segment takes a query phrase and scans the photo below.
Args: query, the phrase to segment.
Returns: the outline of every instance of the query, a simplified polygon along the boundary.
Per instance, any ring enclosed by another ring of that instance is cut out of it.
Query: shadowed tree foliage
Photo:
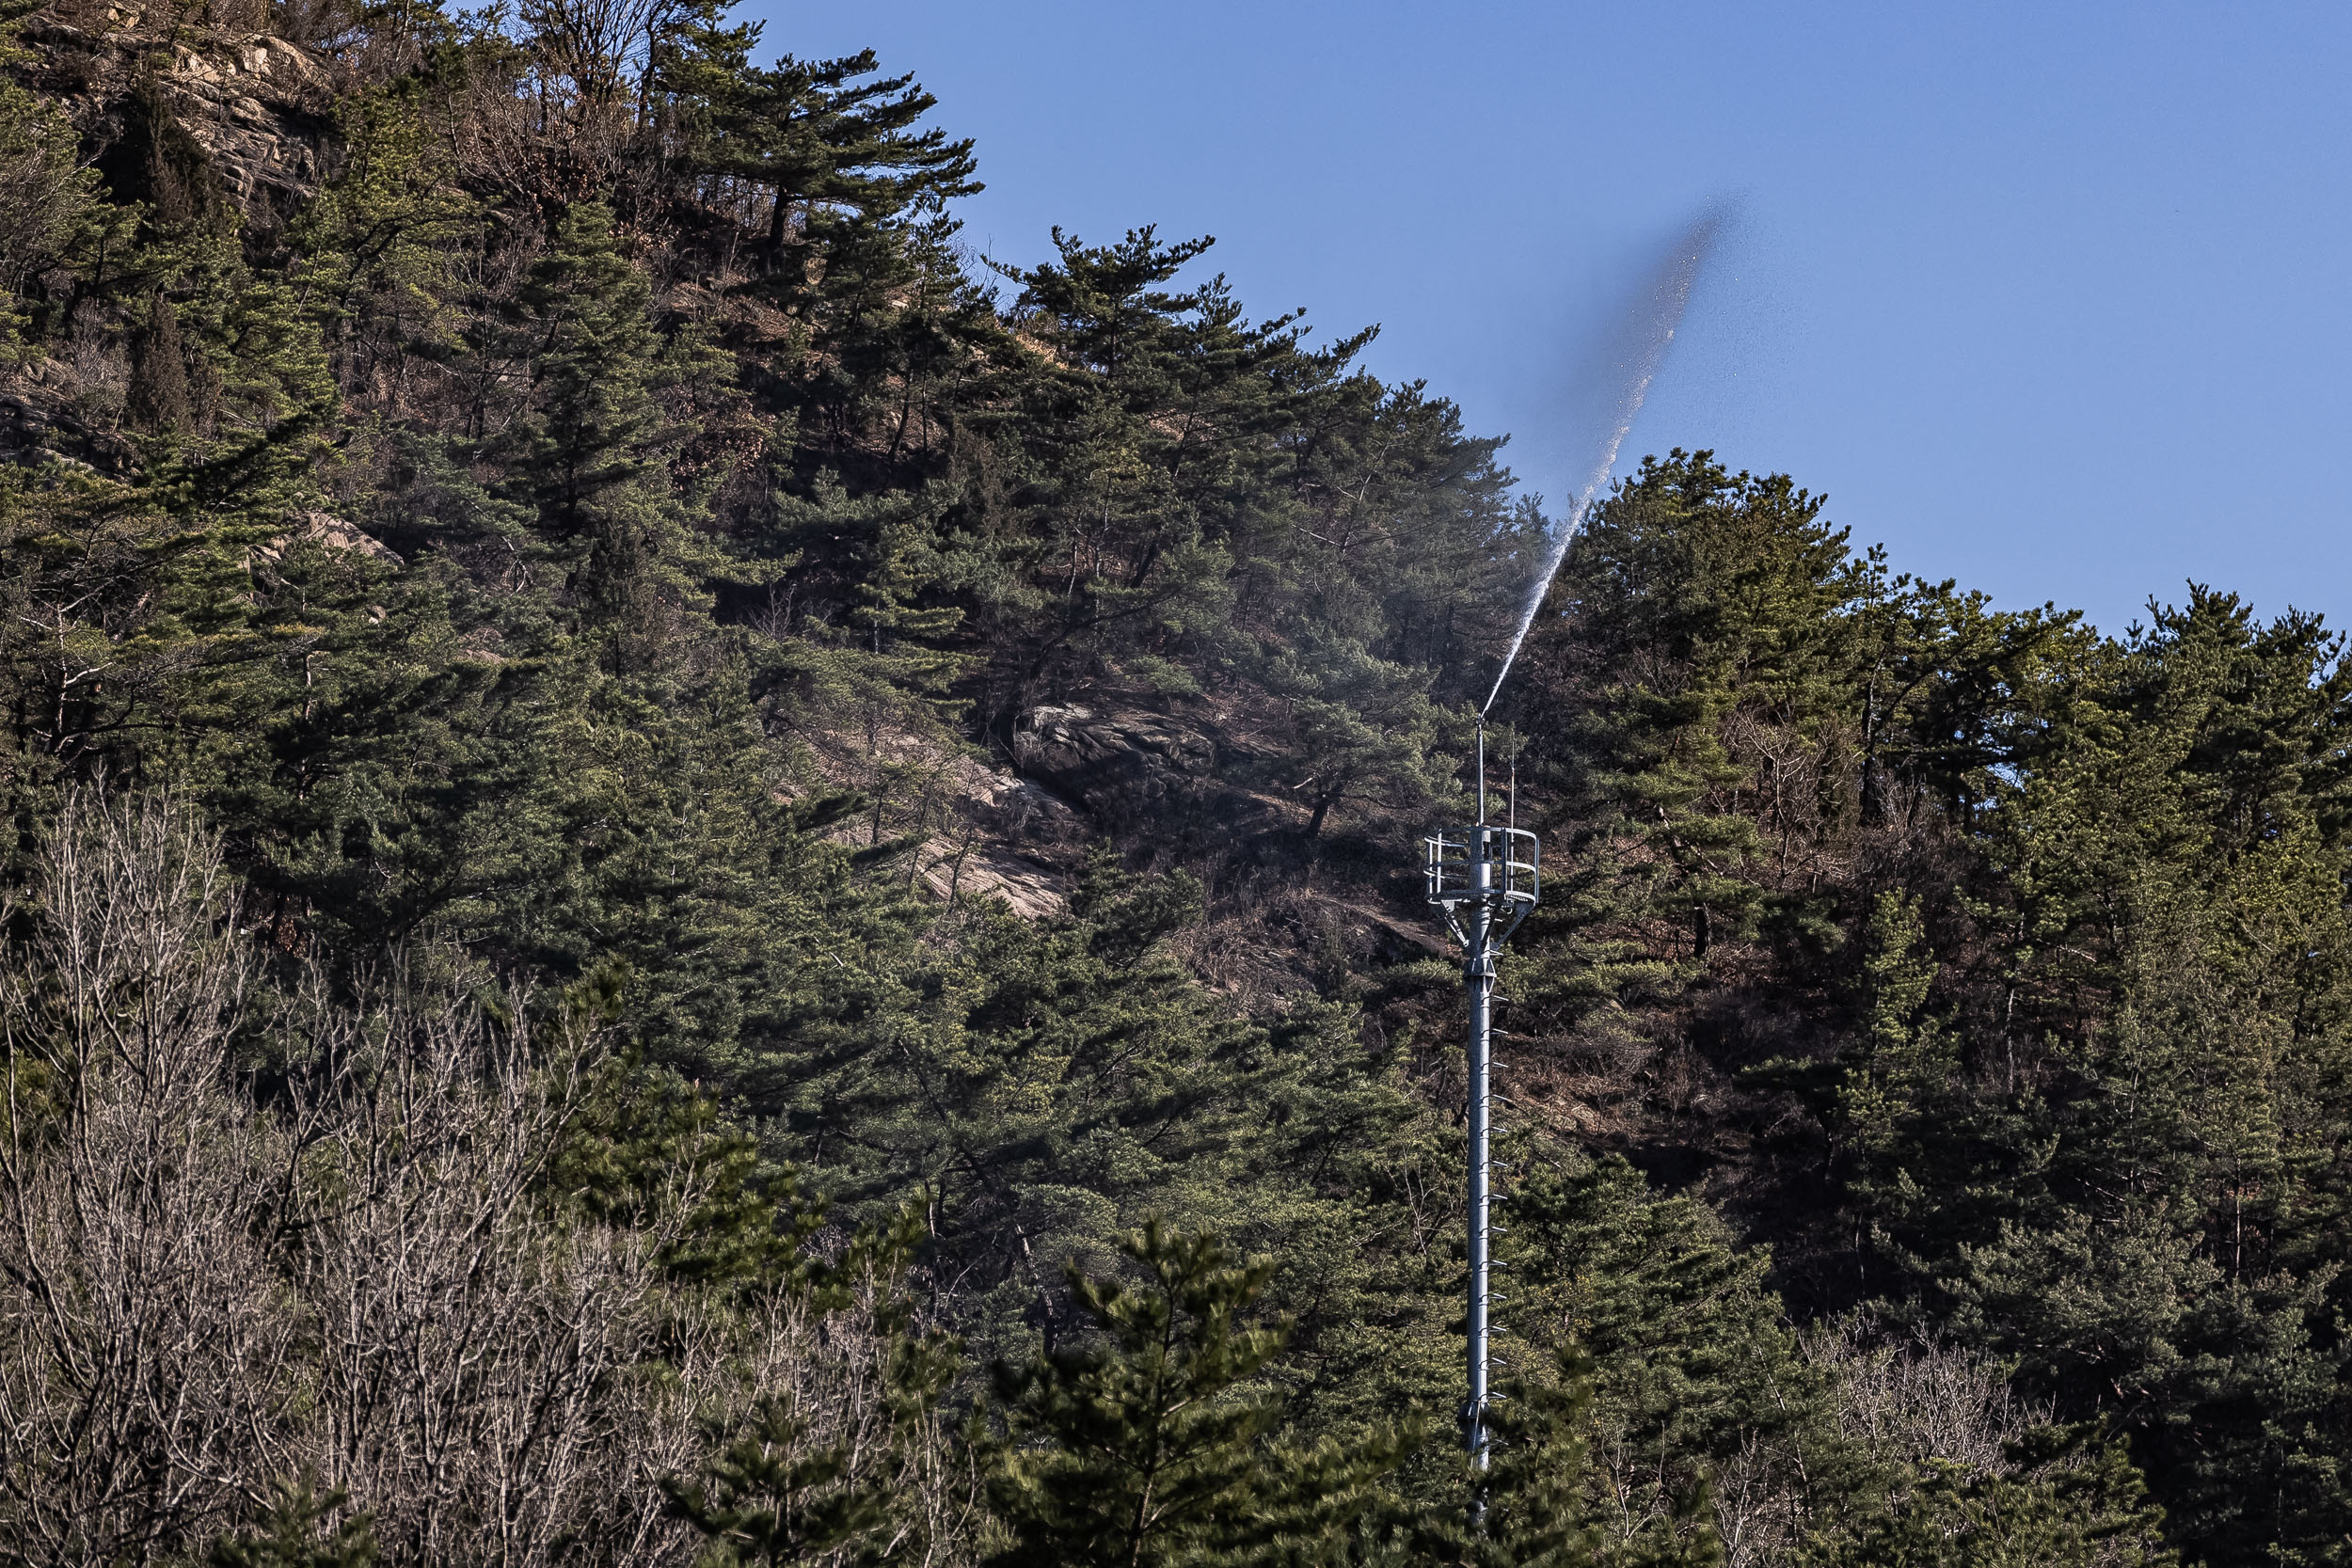
[[[278,1485],[262,1520],[251,1530],[220,1538],[204,1559],[208,1568],[369,1568],[377,1561],[377,1548],[365,1515],[333,1518],[348,1500],[342,1491],[320,1492],[311,1478],[298,1481]]]
[[[1073,1267],[1072,1285],[1090,1335],[1020,1366],[1000,1366],[996,1378],[1007,1444],[990,1490],[1007,1544],[985,1560],[993,1563],[1341,1562],[1356,1521],[1375,1504],[1375,1481],[1396,1463],[1407,1439],[1393,1432],[1372,1436],[1346,1451],[1331,1441],[1302,1449],[1271,1444],[1283,1417],[1279,1401],[1257,1380],[1283,1348],[1288,1323],[1249,1319],[1275,1271],[1272,1259],[1235,1259],[1213,1233],[1172,1234],[1154,1220],[1120,1244],[1144,1276],[1137,1285],[1090,1278]]]

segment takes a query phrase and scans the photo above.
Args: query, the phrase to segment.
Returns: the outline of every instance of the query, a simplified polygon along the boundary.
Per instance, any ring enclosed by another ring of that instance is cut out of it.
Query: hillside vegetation
[[[930,94],[873,57],[802,60],[714,5],[552,0],[453,14],[422,0],[63,1],[12,16],[0,98],[0,1563],[422,1564],[2308,1564],[2351,1561],[2351,678],[2337,634],[2200,586],[2121,636],[1901,575],[1795,483],[1677,449],[1618,487],[1571,550],[1491,732],[1547,857],[1546,898],[1505,958],[1510,1398],[1478,1528],[1459,1449],[1462,1131],[1457,968],[1419,900],[1417,835],[1467,811],[1470,728],[1546,529],[1540,507],[1438,392],[1364,372],[1365,332],[1250,313],[1193,236],[1059,234],[1035,268],[973,253],[954,217],[980,166]]]

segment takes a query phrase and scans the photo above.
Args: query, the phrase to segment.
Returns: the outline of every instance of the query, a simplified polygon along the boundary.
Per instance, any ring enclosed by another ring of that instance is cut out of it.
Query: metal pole
[[[1467,1451],[1474,1475],[1488,1470],[1491,1450],[1489,1361],[1492,1250],[1492,1013],[1500,947],[1538,897],[1537,848],[1531,836],[1516,831],[1516,770],[1514,765],[1510,829],[1489,826],[1486,784],[1484,715],[1477,725],[1477,823],[1464,830],[1439,832],[1425,841],[1428,902],[1443,909],[1450,930],[1462,942],[1468,1010],[1467,1092],[1468,1142],[1466,1350],[1468,1396],[1460,1414]],[[1486,1503],[1483,1478],[1473,1485],[1469,1513],[1472,1530],[1484,1531]],[[1512,859],[1520,839],[1526,839],[1524,863]]]
[[[1490,1101],[1486,1081],[1494,1047],[1491,1009],[1494,1005],[1494,952],[1486,939],[1492,916],[1483,908],[1470,917],[1472,956],[1465,973],[1470,987],[1470,1404],[1466,1412],[1466,1438],[1470,1446],[1470,1464],[1486,1470],[1486,1243],[1489,1240],[1486,1218],[1494,1175],[1486,1149],[1486,1110]]]
[[[1484,1471],[1488,1461],[1486,1418],[1488,1402],[1489,1214],[1491,1172],[1489,1144],[1491,1002],[1497,962],[1490,936],[1494,911],[1483,900],[1470,907],[1465,972],[1469,1004],[1468,1066],[1469,1128],[1468,1247],[1470,1269],[1467,1328],[1469,1398],[1464,1414],[1467,1449],[1475,1468]],[[1482,858],[1476,874],[1484,883],[1491,874],[1481,843]],[[1473,1503],[1473,1519],[1483,1513],[1483,1497]]]

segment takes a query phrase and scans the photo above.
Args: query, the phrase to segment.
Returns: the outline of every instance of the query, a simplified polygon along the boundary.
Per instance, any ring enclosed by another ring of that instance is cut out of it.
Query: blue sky
[[[1647,254],[1706,201],[1736,196],[1742,215],[1707,278],[1626,454],[1708,445],[1734,466],[1788,472],[1830,499],[1829,515],[1910,570],[1983,589],[2010,607],[2057,600],[2115,631],[2191,578],[2241,592],[2267,614],[2291,604],[2352,622],[2352,7],[2288,4],[1144,4],[898,0],[888,6],[788,8],[754,3],[771,49],[828,55],[869,46],[939,94],[938,124],[977,138],[987,192],[964,205],[967,240],[1003,261],[1041,259],[1054,224],[1093,240],[1155,222],[1164,236],[1217,235],[1209,259],[1258,314],[1302,306],[1326,333],[1381,324],[1370,367],[1455,398],[1474,430],[1514,435],[1507,459],[1531,485],[1560,499],[1579,466],[1577,355]]]

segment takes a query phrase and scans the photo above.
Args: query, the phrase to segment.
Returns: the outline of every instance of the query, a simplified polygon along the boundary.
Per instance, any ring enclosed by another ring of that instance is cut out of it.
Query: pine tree
[[[813,1561],[859,1564],[901,1560],[932,1545],[903,1480],[909,1453],[937,1441],[940,1402],[957,1371],[959,1346],[950,1338],[917,1327],[904,1275],[922,1233],[919,1216],[909,1213],[878,1229],[859,1232],[838,1259],[807,1269],[800,1287],[813,1308],[882,1346],[876,1419],[842,1436],[819,1433],[811,1416],[785,1396],[762,1394],[743,1425],[694,1480],[665,1482],[673,1513],[708,1540],[702,1568],[733,1568]]]
[[[1712,1479],[1742,1453],[1786,1480],[1808,1506],[1835,1514],[1849,1495],[1867,1493],[1867,1469],[1835,1428],[1828,1378],[1804,1362],[1766,1278],[1767,1255],[1734,1244],[1717,1215],[1688,1196],[1659,1196],[1621,1159],[1564,1160],[1534,1170],[1511,1197],[1507,1261],[1517,1281],[1505,1323],[1538,1354],[1567,1359],[1544,1398],[1560,1419],[1588,1376],[1590,1403],[1575,1432],[1602,1436],[1590,1482],[1615,1504],[1581,1516],[1600,1531],[1600,1560],[1708,1561],[1714,1537],[1703,1498]]]
[[[2306,1227],[2335,1225],[2338,1155],[2306,1135],[2340,1120],[2343,916],[2334,822],[2346,689],[2334,641],[2303,616],[2260,626],[2236,600],[2201,591],[2126,641],[2089,649],[2054,675],[2033,765],[1995,790],[1985,828],[1988,857],[2002,868],[1969,914],[1998,936],[1992,974],[2012,1010],[1986,1034],[1975,1092],[1913,1131],[1908,1209],[1890,1227],[1929,1298],[1963,1334],[2018,1360],[2021,1381],[2069,1418],[2115,1418],[2167,1504],[2166,1534],[2185,1550],[2220,1563],[2301,1550],[2340,1531],[2348,1496],[2323,1451],[2346,1426],[2344,1343],[2328,1317],[2338,1251]]]
[[[597,633],[604,659],[616,673],[642,667],[667,634],[671,615],[704,605],[703,583],[722,566],[715,550],[690,531],[670,485],[661,449],[669,435],[654,392],[670,368],[650,316],[650,288],[643,273],[620,252],[610,207],[592,201],[575,204],[560,218],[551,249],[532,269],[512,310],[512,351],[528,358],[534,386],[529,418],[498,446],[509,465],[505,489],[537,512],[536,532],[564,569],[563,594],[581,627]]]
[[[83,251],[101,217],[96,198],[97,173],[80,164],[75,129],[63,114],[12,80],[0,77],[0,363],[40,355],[44,330],[56,314],[43,276]],[[11,56],[11,29],[0,25],[0,64]]]
[[[377,1560],[377,1548],[367,1515],[346,1512],[347,1495],[340,1488],[321,1492],[314,1479],[306,1475],[297,1481],[278,1483],[263,1519],[252,1529],[219,1537],[205,1557],[206,1568],[370,1568]]]
[[[764,705],[797,730],[814,726],[861,736],[878,776],[888,769],[878,742],[883,731],[911,730],[944,750],[955,746],[950,722],[962,709],[951,689],[979,659],[956,646],[966,614],[953,596],[971,562],[944,533],[943,515],[951,504],[943,487],[851,499],[832,473],[819,474],[807,498],[778,494],[773,541],[790,563],[829,557],[841,572],[839,625],[813,613],[772,628],[771,661],[754,676]],[[828,591],[815,571],[802,570],[792,586],[796,594],[818,598]],[[879,806],[889,783],[880,775],[870,786]]]
[[[1747,1069],[1741,1080],[1750,1086],[1791,1091],[1817,1117],[1827,1140],[1830,1167],[1844,1184],[1851,1245],[1865,1280],[1875,1276],[1872,1256],[1884,1243],[1879,1230],[1915,1208],[1922,1176],[1932,1181],[1948,1173],[1932,1126],[1940,1111],[1947,1115],[1963,1090],[1958,1044],[1944,1022],[1926,1010],[1938,966],[1926,945],[1917,898],[1889,891],[1879,895],[1859,935],[1859,974],[1853,981],[1854,1037],[1831,1057],[1776,1057]]]
[[[484,219],[478,202],[453,182],[452,161],[426,130],[428,82],[408,76],[340,107],[338,119],[348,155],[343,168],[302,214],[292,237],[301,256],[293,276],[301,306],[322,325],[340,385],[356,391],[369,389],[380,371],[394,376],[393,407],[400,407],[408,355],[446,356],[462,349],[452,262],[475,237]]]
[[[1026,689],[1096,651],[1142,651],[1178,640],[1216,645],[1231,617],[1238,572],[1247,564],[1253,509],[1230,505],[1235,487],[1253,487],[1284,467],[1280,448],[1265,438],[1300,402],[1292,378],[1308,374],[1294,314],[1250,325],[1221,277],[1181,293],[1164,286],[1215,243],[1208,237],[1165,245],[1148,226],[1104,246],[1055,231],[1057,261],[1026,270],[999,269],[1021,286],[1014,319],[1050,350],[1051,358],[1029,363],[1018,383],[1018,430],[1027,468],[1022,499],[1044,535],[1028,547],[1031,600],[1044,623],[1025,627],[1016,680]]]
[[[1511,1376],[1502,1380],[1489,1415],[1490,1458],[1487,1469],[1464,1468],[1454,1495],[1429,1511],[1408,1533],[1415,1561],[1473,1568],[1718,1568],[1724,1560],[1721,1544],[1706,1519],[1706,1489],[1695,1485],[1674,1511],[1673,1528],[1628,1539],[1610,1515],[1622,1513],[1624,1499],[1596,1472],[1591,1451],[1591,1365],[1579,1351],[1565,1347],[1553,1353],[1549,1377]]]
[[[1333,808],[1359,800],[1410,815],[1452,794],[1454,763],[1439,748],[1458,736],[1463,724],[1439,711],[1426,694],[1436,672],[1403,669],[1373,657],[1353,641],[1311,635],[1303,646],[1286,649],[1270,662],[1265,684],[1289,698],[1296,738],[1290,785],[1309,804],[1306,836],[1319,837]]]
[[[784,55],[769,68],[753,65],[760,24],[727,26],[713,18],[684,28],[660,57],[654,84],[677,129],[685,166],[694,176],[756,194],[753,276],[739,287],[790,313],[801,347],[771,391],[805,420],[809,435],[831,465],[853,459],[854,435],[869,417],[889,412],[893,456],[930,432],[912,430],[927,390],[970,360],[972,348],[1001,337],[993,312],[951,260],[955,224],[946,204],[978,190],[972,142],[920,124],[936,101],[908,75],[882,76],[872,53],[818,61]]]
[[[855,244],[913,208],[931,207],[977,190],[970,140],[951,141],[942,130],[914,128],[937,103],[908,75],[874,79],[880,66],[871,51],[835,59],[804,61],[787,55],[770,68],[754,68],[749,59],[759,40],[758,26],[726,28],[711,24],[690,29],[662,63],[662,86],[686,112],[692,138],[689,156],[694,171],[744,181],[770,192],[766,243],[772,287],[784,303],[805,303],[810,292],[840,293],[846,272],[857,285],[870,281],[854,263]],[[787,254],[806,245],[816,265],[786,268]]]
[[[1850,1535],[1814,1544],[1800,1559],[1810,1568],[2169,1568],[2180,1560],[2161,1540],[2162,1510],[2151,1503],[2145,1481],[2117,1443],[2093,1425],[2041,1429],[2011,1449],[2016,1474],[1990,1472],[1949,1462],[1933,1462],[1879,1514]]]
[[[1288,1323],[1249,1319],[1276,1267],[1270,1259],[1237,1260],[1212,1232],[1174,1235],[1155,1220],[1125,1240],[1120,1250],[1144,1271],[1140,1286],[1090,1278],[1072,1266],[1072,1288],[1101,1341],[1063,1344],[1021,1367],[999,1367],[996,1388],[1008,1440],[990,1490],[1006,1540],[988,1560],[1000,1567],[1068,1565],[1339,1561],[1352,1525],[1372,1504],[1371,1480],[1395,1463],[1401,1444],[1392,1434],[1345,1454],[1333,1444],[1289,1453],[1268,1444],[1282,1416],[1279,1402],[1254,1383],[1283,1349]]]
[[[1717,942],[1753,934],[1765,905],[1757,863],[1836,803],[1825,796],[1827,769],[1790,769],[1788,753],[1817,745],[1834,705],[1838,672],[1831,613],[1845,593],[1846,534],[1820,520],[1821,500],[1781,479],[1729,474],[1706,452],[1653,460],[1600,509],[1573,551],[1554,595],[1578,607],[1580,657],[1595,661],[1591,707],[1579,725],[1595,758],[1589,785],[1613,814],[1603,831],[1637,848],[1623,872],[1623,895],[1644,913],[1687,925],[1689,959],[1701,962]],[[1736,730],[1786,736],[1787,747],[1733,740]]]
[[[176,309],[160,289],[150,305],[148,318],[131,339],[131,370],[124,414],[135,429],[151,434],[175,433],[187,420],[190,412],[185,361]]]

